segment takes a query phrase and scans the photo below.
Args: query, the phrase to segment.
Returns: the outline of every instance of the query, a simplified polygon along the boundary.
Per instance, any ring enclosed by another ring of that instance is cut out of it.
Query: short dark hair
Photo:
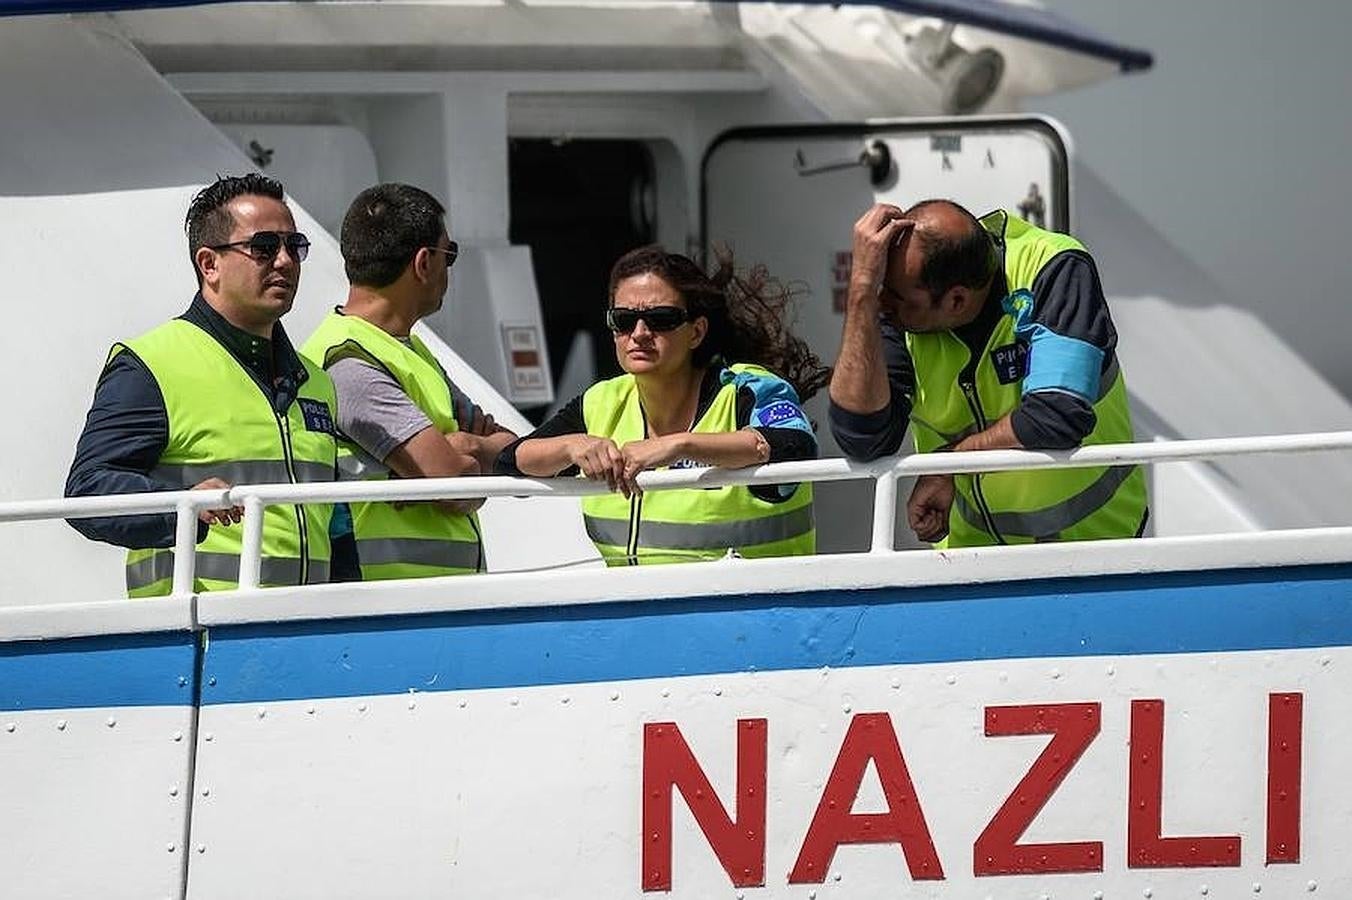
[[[406,184],[386,183],[363,190],[351,203],[341,226],[340,247],[350,284],[382,289],[397,280],[420,248],[435,246],[444,232],[444,206],[428,192]]]
[[[199,191],[190,203],[185,220],[185,225],[190,259],[200,287],[202,283],[202,276],[196,265],[196,253],[199,248],[222,244],[229,240],[234,221],[226,206],[233,200],[242,196],[264,196],[284,202],[284,190],[279,181],[257,173],[249,173],[241,176],[218,176],[216,181]]]
[[[994,242],[989,234],[973,214],[958,204],[945,200],[925,200],[912,206],[906,213],[908,217],[929,206],[942,204],[960,212],[970,226],[960,234],[936,234],[932,229],[916,230],[914,237],[918,241],[922,256],[921,270],[918,279],[919,285],[929,293],[933,302],[937,304],[948,291],[958,286],[974,289],[983,287],[990,282],[998,264],[998,256]]]

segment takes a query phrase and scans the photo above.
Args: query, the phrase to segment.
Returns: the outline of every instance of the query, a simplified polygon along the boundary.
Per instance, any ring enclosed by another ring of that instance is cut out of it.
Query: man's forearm
[[[840,353],[835,364],[829,390],[830,400],[841,408],[856,413],[870,413],[883,409],[891,401],[882,339],[878,321],[879,307],[875,289],[870,286],[852,284],[847,305]]]
[[[482,437],[478,441],[478,448],[474,454],[480,465],[480,471],[484,473],[492,473],[498,457],[505,448],[515,440],[517,436],[512,432],[504,428],[500,428]]]
[[[1011,417],[1007,414],[984,430],[968,436],[950,448],[954,451],[966,451],[1016,449],[1023,449],[1023,445],[1017,437],[1011,424]]]

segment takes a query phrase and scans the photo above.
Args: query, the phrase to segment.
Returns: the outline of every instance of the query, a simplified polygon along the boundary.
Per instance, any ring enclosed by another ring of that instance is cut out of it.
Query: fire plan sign
[[[545,366],[540,331],[534,325],[517,325],[503,324],[502,335],[511,399],[516,402],[548,398],[549,384]]]
[[[834,312],[844,313],[847,306],[848,289],[853,251],[845,250],[833,252],[831,263],[831,286],[832,308]]]

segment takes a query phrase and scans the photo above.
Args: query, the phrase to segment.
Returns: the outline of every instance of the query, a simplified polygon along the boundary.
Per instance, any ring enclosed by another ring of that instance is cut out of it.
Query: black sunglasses
[[[430,246],[426,248],[431,251],[441,253],[445,255],[445,264],[448,269],[454,264],[458,256],[459,249],[457,241],[449,241],[446,248]]]
[[[212,250],[240,249],[259,261],[272,261],[284,245],[291,256],[297,262],[302,262],[307,256],[311,245],[309,240],[304,234],[297,232],[257,231],[244,240],[209,246]]]
[[[669,332],[679,327],[691,319],[689,312],[683,308],[671,306],[657,306],[644,309],[636,309],[621,307],[612,307],[607,310],[606,321],[609,328],[614,332],[622,334],[631,334],[640,320],[644,321],[649,329],[654,332]]]

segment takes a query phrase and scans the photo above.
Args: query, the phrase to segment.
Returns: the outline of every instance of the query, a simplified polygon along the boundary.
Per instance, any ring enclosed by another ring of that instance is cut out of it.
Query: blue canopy
[[[1153,61],[1149,52],[1114,42],[1074,23],[1053,11],[1026,6],[1018,6],[995,0],[805,0],[820,5],[868,5],[889,8],[906,14],[934,17],[1038,42],[1114,62],[1125,72],[1148,69]],[[88,12],[202,5],[232,0],[131,0],[125,3],[114,0],[0,0],[0,15]]]

